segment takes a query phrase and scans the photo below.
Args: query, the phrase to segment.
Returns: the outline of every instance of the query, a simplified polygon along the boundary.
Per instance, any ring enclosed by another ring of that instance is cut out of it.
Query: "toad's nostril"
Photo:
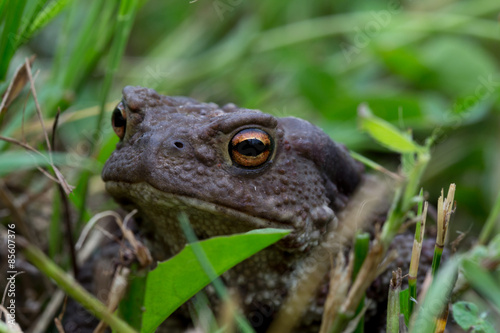
[[[185,146],[184,145],[183,143],[179,141],[175,141],[174,144],[177,148],[181,149]]]

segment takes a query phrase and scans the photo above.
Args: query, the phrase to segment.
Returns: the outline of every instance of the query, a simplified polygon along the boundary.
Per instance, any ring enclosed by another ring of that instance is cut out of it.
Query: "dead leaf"
[[[22,90],[29,80],[28,71],[27,73],[26,63],[24,63],[18,67],[6,91],[3,95],[2,101],[0,105],[0,114],[10,106],[10,105],[16,98]],[[31,66],[36,57],[37,56],[33,55],[28,59],[29,66]]]

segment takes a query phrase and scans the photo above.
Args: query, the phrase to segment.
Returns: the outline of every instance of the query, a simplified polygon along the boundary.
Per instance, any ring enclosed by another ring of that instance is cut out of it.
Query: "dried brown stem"
[[[30,82],[31,91],[33,95],[35,103],[37,114],[42,127],[45,139],[47,146],[49,152],[53,151],[52,150],[47,130],[46,130],[40,106],[37,97],[36,90],[34,84],[34,80],[32,76],[30,64],[29,59],[26,59],[25,63],[26,69],[27,74]]]
[[[380,204],[388,196],[384,194],[389,191],[386,183],[372,179],[367,179],[360,189],[353,197],[340,219],[338,230],[330,231],[324,242],[315,248],[311,253],[308,260],[304,261],[304,267],[302,276],[300,276],[296,288],[291,292],[268,331],[274,333],[290,332],[300,319],[303,312],[309,302],[320,284],[324,279],[329,268],[331,259],[337,256],[338,253],[348,247],[348,243],[352,240],[356,231],[364,227]],[[351,301],[359,300],[357,293],[356,295],[351,295]],[[377,272],[376,265],[372,271],[373,275]],[[364,290],[358,291],[362,296]],[[360,271],[358,278],[362,275]],[[353,306],[356,307],[359,302]],[[381,262],[381,258],[377,264]]]

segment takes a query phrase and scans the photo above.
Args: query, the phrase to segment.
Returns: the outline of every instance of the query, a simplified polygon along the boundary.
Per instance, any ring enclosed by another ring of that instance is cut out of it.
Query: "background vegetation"
[[[399,157],[375,143],[357,128],[357,106],[367,102],[374,114],[403,129],[411,129],[417,143],[434,133],[437,137],[422,185],[430,195],[429,202],[436,202],[441,188],[456,182],[457,213],[453,217],[450,236],[454,240],[457,231],[468,232],[466,244],[475,240],[493,206],[500,187],[499,125],[500,49],[499,2],[493,0],[385,1],[254,1],[232,0],[164,1],[97,1],[4,0],[0,2],[1,36],[0,91],[5,91],[17,67],[34,54],[33,72],[38,99],[49,130],[59,108],[61,113],[54,149],[61,152],[56,161],[69,184],[77,186],[69,197],[75,222],[73,233],[78,236],[84,224],[94,213],[116,206],[104,193],[99,171],[118,140],[110,125],[110,113],[121,97],[120,91],[125,84],[146,86],[168,95],[182,95],[223,104],[229,102],[281,116],[299,116],[317,124],[335,140],[395,171],[399,164]],[[34,168],[34,163],[15,145],[0,140],[0,180],[25,211],[39,243],[57,263],[68,268],[68,255],[62,240],[61,197]],[[36,117],[35,105],[27,86],[10,107],[0,114],[0,135],[22,140],[24,134],[32,146],[45,151],[43,132]],[[9,211],[0,205],[0,217],[5,224],[11,219]]]

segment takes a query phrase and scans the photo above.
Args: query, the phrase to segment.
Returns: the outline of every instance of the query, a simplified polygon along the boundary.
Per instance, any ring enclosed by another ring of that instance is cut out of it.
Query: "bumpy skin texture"
[[[215,236],[245,232],[256,228],[271,227],[291,229],[292,233],[288,237],[238,265],[223,275],[226,285],[239,291],[245,312],[250,316],[253,312],[271,308],[269,318],[278,309],[293,283],[298,268],[310,249],[320,242],[329,224],[336,222],[336,215],[345,205],[362,178],[363,167],[352,159],[344,147],[335,143],[316,126],[298,118],[277,118],[259,111],[239,108],[232,104],[221,107],[213,103],[205,104],[189,98],[163,96],[151,89],[130,86],[122,89],[127,121],[124,136],[107,162],[102,173],[108,192],[127,209],[137,208],[142,230],[149,241],[155,258],[159,260],[166,259],[180,251],[186,242],[177,220],[179,212],[186,212],[198,237],[202,239]],[[240,131],[247,128],[263,130],[271,136],[275,146],[267,162],[257,168],[244,168],[232,161],[228,148],[231,138]],[[319,321],[318,309],[311,309]],[[259,330],[263,332],[265,324],[260,322]]]

